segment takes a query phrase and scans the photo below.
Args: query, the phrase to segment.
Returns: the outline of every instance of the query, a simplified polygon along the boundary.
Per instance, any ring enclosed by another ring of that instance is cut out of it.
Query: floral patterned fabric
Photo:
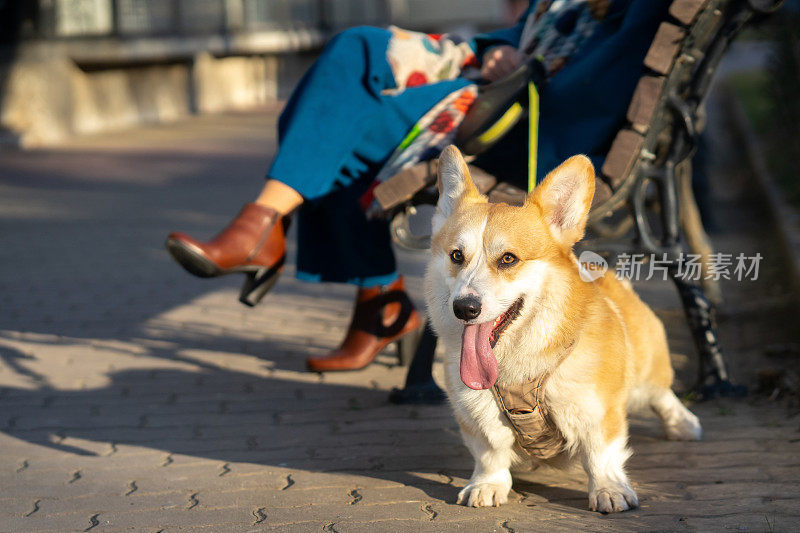
[[[377,175],[373,184],[361,199],[362,207],[370,218],[382,215],[382,209],[374,198],[373,191],[378,184],[390,178],[404,169],[409,168],[417,163],[435,158],[449,145],[453,143],[454,136],[465,115],[477,96],[477,85],[470,85],[453,92],[435,106],[419,120]]]
[[[517,46],[525,55],[540,58],[548,77],[560,71],[584,42],[592,36],[602,20],[622,4],[609,0],[540,0],[534,3],[523,18],[521,34]],[[478,65],[475,43],[460,42],[452,36],[408,31],[391,26],[392,35],[387,50],[387,60],[395,77],[397,87],[383,92],[398,93],[408,88],[460,77],[475,78]],[[449,95],[421,118],[376,176],[375,183],[362,198],[362,204],[370,216],[376,216],[381,211],[371,194],[377,184],[418,163],[436,157],[448,145],[453,143],[456,131],[477,94],[477,85],[470,85]]]
[[[465,76],[468,70],[478,66],[477,59],[470,44],[447,35],[413,32],[390,26],[392,34],[387,49],[387,60],[394,75],[397,87],[383,91],[384,94],[397,94],[406,89]],[[360,202],[370,218],[381,215],[381,208],[374,199],[373,193],[375,186],[403,170],[416,164],[436,157],[447,146],[453,143],[457,129],[477,96],[477,85],[470,84],[449,94],[421,117],[376,176],[373,184],[362,197]]]
[[[397,86],[393,91],[401,91],[407,87],[413,87],[438,81],[453,79],[463,75],[466,68],[479,66],[474,52],[469,43],[459,40],[453,36],[438,34],[428,34],[404,30],[394,26],[388,27],[392,34],[387,51],[387,60],[394,74]]]

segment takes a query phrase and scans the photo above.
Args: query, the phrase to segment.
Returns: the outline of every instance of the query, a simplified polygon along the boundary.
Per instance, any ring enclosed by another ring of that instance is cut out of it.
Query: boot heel
[[[282,269],[282,260],[281,263],[269,269],[261,269],[255,272],[247,272],[245,281],[240,291],[239,301],[244,304],[251,307],[256,306],[275,284]]]
[[[424,320],[422,325],[414,330],[411,331],[396,341],[397,345],[397,355],[400,365],[403,366],[408,367],[413,359],[415,354],[424,330]]]

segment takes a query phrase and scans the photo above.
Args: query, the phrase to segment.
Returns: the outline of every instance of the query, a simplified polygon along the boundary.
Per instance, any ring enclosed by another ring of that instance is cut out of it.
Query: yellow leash
[[[501,136],[505,134],[513,125],[517,123],[517,120],[525,110],[519,102],[515,102],[495,123],[476,139],[483,145],[491,145]]]
[[[539,113],[539,96],[537,88],[533,82],[528,82],[528,89],[529,96],[528,103],[529,121],[528,193],[536,187]],[[524,110],[523,106],[518,102],[514,102],[495,123],[476,139],[483,145],[491,145],[514,125]]]
[[[535,85],[532,81],[528,83],[529,99],[528,105],[529,111],[529,143],[528,150],[529,154],[528,163],[528,192],[530,192],[536,187],[537,168],[538,134],[539,110],[539,95]]]

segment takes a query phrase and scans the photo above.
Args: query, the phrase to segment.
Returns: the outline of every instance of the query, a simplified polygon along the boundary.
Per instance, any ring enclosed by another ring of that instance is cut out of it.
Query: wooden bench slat
[[[601,177],[597,176],[595,179],[595,191],[592,202],[591,209],[593,209],[599,204],[604,202],[610,198],[612,194],[612,191],[610,187]]]
[[[680,48],[681,42],[685,36],[684,30],[679,27],[669,23],[661,23],[644,61],[645,65],[656,72],[661,74],[665,74],[669,71],[676,56]]]
[[[663,77],[645,76],[639,80],[627,112],[627,117],[635,129],[641,133],[645,133],[649,127],[651,121],[661,95],[665,80]]]
[[[616,189],[622,182],[627,175],[633,164],[639,155],[643,141],[643,137],[635,131],[626,129],[619,132],[614,140],[601,170],[604,175],[607,176],[613,188]]]
[[[490,203],[504,203],[519,206],[523,204],[527,194],[525,191],[507,183],[502,182],[492,189],[488,196]],[[592,208],[609,199],[612,195],[612,191],[608,184],[599,176],[595,178],[595,192],[592,204]]]
[[[688,26],[692,23],[697,15],[706,3],[708,0],[674,0],[669,8],[669,14],[679,21],[683,24]]]
[[[519,206],[523,204],[527,194],[524,190],[518,188],[508,183],[500,182],[497,186],[492,189],[488,196],[489,202],[494,203],[505,203],[510,205]]]
[[[375,198],[383,209],[387,210],[395,207],[403,202],[408,201],[414,194],[425,186],[429,181],[431,175],[435,175],[436,170],[432,162],[422,162],[399,173],[375,187],[373,193]]]
[[[485,194],[497,184],[497,178],[478,167],[471,165],[467,165],[472,179],[478,190],[481,194]]]

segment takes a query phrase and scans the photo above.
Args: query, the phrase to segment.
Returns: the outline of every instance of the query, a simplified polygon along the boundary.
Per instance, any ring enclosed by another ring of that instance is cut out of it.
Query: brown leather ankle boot
[[[223,231],[208,242],[200,242],[182,233],[174,232],[169,235],[166,242],[166,248],[173,258],[187,271],[199,277],[214,277],[232,273],[245,273],[247,278],[240,294],[240,301],[248,305],[255,305],[276,282],[285,260],[285,232],[288,220],[272,208],[248,202]]]
[[[364,288],[359,289],[351,322],[346,336],[340,348],[325,357],[307,359],[307,370],[320,372],[325,371],[356,370],[367,366],[382,349],[392,342],[397,341],[408,334],[417,331],[421,331],[422,320],[404,290],[403,278],[402,277],[388,286]]]

